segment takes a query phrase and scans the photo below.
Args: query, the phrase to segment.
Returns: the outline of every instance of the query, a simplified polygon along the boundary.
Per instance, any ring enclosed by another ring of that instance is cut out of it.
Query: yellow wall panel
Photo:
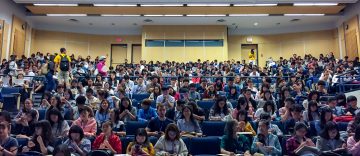
[[[205,48],[201,47],[185,47],[185,54],[186,58],[184,62],[193,61],[197,61],[197,59],[201,59],[203,61],[207,60],[205,58],[206,54],[205,52]]]

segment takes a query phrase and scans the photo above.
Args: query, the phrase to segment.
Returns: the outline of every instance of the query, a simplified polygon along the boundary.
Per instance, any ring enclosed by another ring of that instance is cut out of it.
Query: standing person
[[[68,72],[72,70],[70,70],[70,66],[71,58],[65,53],[67,52],[65,48],[61,48],[60,51],[61,53],[54,58],[54,62],[56,65],[56,67],[60,69],[58,76],[59,84],[66,84],[66,87],[70,87],[70,72]]]
[[[44,73],[46,78],[47,84],[45,90],[50,92],[54,90],[56,85],[55,82],[54,78],[53,80],[53,76],[55,73],[56,68],[55,65],[54,60],[55,56],[53,55],[51,55],[49,59],[47,58],[45,58],[45,63],[42,68],[43,75]]]
[[[256,65],[256,58],[255,53],[255,49],[251,49],[251,51],[249,53],[249,63],[253,65]]]
[[[99,63],[96,65],[98,73],[102,76],[107,76],[106,65],[105,67],[106,57],[104,56],[100,56],[99,59]]]

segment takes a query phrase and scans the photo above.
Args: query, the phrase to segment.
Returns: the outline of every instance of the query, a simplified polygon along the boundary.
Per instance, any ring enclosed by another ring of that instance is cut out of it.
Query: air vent
[[[72,22],[80,22],[76,19],[70,19],[67,21]]]
[[[223,19],[219,19],[219,20],[216,21],[219,22],[221,23],[227,21]]]
[[[144,22],[147,23],[152,23],[154,21],[150,19],[145,19]]]
[[[294,19],[290,20],[290,22],[297,22],[301,20],[299,19]]]

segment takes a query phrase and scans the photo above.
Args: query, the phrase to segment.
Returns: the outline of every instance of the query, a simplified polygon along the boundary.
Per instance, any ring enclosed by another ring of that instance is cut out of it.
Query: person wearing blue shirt
[[[109,101],[107,100],[102,100],[100,104],[100,109],[96,111],[95,118],[99,126],[100,126],[106,121],[110,120],[110,112]]]
[[[334,115],[339,116],[343,116],[345,114],[343,109],[342,108],[342,107],[337,106],[337,99],[335,97],[331,97],[330,99],[329,97],[328,104],[328,105],[324,107],[329,107],[333,112]]]
[[[157,117],[158,116],[156,110],[153,108],[151,106],[152,101],[148,99],[146,99],[141,103],[141,107],[138,111],[138,112],[137,116],[139,121],[148,121]]]
[[[251,148],[252,153],[260,153],[264,155],[265,156],[280,156],[282,153],[282,149],[281,145],[277,136],[268,132],[269,128],[269,122],[265,120],[260,120],[259,124],[259,128],[260,132],[257,136],[254,137],[253,142]]]
[[[229,79],[228,77],[227,85],[225,85],[224,90],[226,93],[230,93],[232,87],[235,87],[236,88],[236,92],[239,93],[241,92],[240,87],[234,83],[234,79],[235,78],[231,77]]]

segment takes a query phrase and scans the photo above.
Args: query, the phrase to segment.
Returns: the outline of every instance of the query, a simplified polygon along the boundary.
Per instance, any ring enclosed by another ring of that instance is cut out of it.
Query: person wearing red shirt
[[[115,154],[121,154],[122,152],[122,147],[121,142],[119,138],[116,134],[113,133],[112,128],[113,126],[111,121],[106,121],[102,126],[103,133],[102,133],[98,136],[96,138],[93,144],[92,148],[93,150],[100,149],[104,149],[112,151]]]

